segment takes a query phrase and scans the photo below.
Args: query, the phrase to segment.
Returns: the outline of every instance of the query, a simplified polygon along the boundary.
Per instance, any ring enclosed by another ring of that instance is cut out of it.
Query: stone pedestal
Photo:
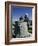
[[[24,22],[20,23],[20,37],[22,37],[22,38],[31,36],[29,32],[28,33],[28,29],[27,22]]]

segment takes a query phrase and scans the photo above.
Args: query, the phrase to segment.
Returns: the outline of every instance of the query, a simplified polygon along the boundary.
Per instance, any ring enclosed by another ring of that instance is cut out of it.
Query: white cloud
[[[28,13],[24,13],[28,16],[26,17],[29,17],[29,14]]]

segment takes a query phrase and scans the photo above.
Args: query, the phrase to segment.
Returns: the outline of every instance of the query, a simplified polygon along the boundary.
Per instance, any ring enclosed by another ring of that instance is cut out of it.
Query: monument
[[[30,37],[31,35],[28,31],[28,29],[27,22],[24,22],[20,23],[20,38]]]
[[[14,29],[14,33],[13,33],[15,38],[24,38],[32,36],[30,35],[32,34],[28,32],[28,29],[29,25],[28,27],[29,23],[28,25],[29,20],[27,16],[26,14],[23,19],[21,15],[20,20],[15,22]]]

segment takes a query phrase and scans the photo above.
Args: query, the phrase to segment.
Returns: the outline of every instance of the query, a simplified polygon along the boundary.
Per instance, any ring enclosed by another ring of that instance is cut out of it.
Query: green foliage
[[[29,29],[28,32],[31,33],[32,33],[32,30]]]

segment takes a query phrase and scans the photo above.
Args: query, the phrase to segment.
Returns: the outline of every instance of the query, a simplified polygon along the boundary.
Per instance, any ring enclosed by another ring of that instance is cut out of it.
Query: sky
[[[18,21],[21,16],[24,17],[25,15],[26,14],[31,21],[32,19],[32,8],[28,7],[30,8],[26,7],[20,7],[12,6],[11,9],[11,13],[12,21]]]

